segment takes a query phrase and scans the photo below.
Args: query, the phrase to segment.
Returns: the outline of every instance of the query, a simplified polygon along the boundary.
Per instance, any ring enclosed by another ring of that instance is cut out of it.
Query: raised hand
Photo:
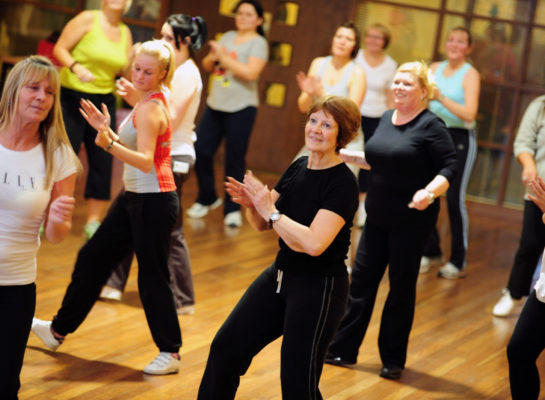
[[[105,124],[109,126],[110,124],[111,118],[107,108],[104,103],[101,104],[102,112],[97,109],[93,103],[86,99],[81,99],[80,104],[80,113],[91,126],[98,131]]]
[[[529,183],[531,189],[535,195],[531,195],[527,196],[541,209],[541,211],[545,213],[545,183],[542,178],[538,176],[537,178]],[[545,224],[545,218],[544,221]]]
[[[116,82],[116,93],[122,97],[127,103],[133,106],[140,100],[139,97],[140,97],[134,86],[130,81],[123,77],[120,77]]]

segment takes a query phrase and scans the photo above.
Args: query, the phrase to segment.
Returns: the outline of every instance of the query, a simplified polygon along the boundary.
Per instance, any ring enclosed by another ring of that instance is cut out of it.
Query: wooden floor
[[[136,268],[132,270],[127,289],[120,303],[98,301],[77,332],[69,336],[57,352],[51,352],[31,333],[22,372],[21,399],[195,399],[211,339],[249,283],[273,260],[278,245],[274,232],[256,233],[246,224],[239,230],[228,230],[223,227],[219,208],[202,220],[185,220],[185,230],[190,250],[197,298],[196,315],[180,317],[183,339],[180,374],[160,377],[145,376],[140,370],[158,354],[149,332],[137,293]],[[407,367],[400,381],[383,380],[377,374],[381,365],[376,345],[379,319],[387,289],[387,282],[383,282],[377,300],[376,310],[360,352],[357,365],[351,369],[325,365],[320,386],[324,399],[509,399],[508,375],[505,348],[517,318],[498,319],[491,316],[491,310],[505,284],[517,245],[520,228],[520,213],[508,213],[504,216],[491,215],[477,205],[470,205],[471,230],[467,278],[456,281],[437,279],[435,270],[420,276],[415,320],[410,340]],[[77,250],[81,246],[84,206],[81,200],[81,185],[78,185],[78,204],[72,235],[60,245],[43,244],[39,255],[37,286],[38,295],[36,317],[49,320],[58,308],[69,280]],[[248,372],[242,379],[237,399],[280,399],[279,364],[280,341],[275,341],[255,358]],[[185,186],[184,204],[186,208],[195,197],[195,181],[193,176]],[[440,226],[446,248],[448,225],[442,210]],[[278,177],[256,173],[272,185]],[[540,358],[540,369],[544,369],[545,363]]]

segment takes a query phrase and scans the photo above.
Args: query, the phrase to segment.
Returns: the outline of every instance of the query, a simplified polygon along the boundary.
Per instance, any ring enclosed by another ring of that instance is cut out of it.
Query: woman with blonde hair
[[[112,204],[103,222],[91,239],[80,249],[70,283],[65,294],[61,307],[51,322],[34,319],[32,329],[50,350],[57,349],[67,334],[75,331],[84,320],[99,296],[102,286],[121,260],[134,249],[139,264],[138,281],[140,296],[152,336],[161,353],[144,369],[145,373],[157,375],[177,373],[179,368],[179,349],[181,345],[181,334],[172,292],[169,285],[169,276],[167,264],[170,234],[178,215],[179,203],[171,167],[170,149],[171,133],[171,122],[165,98],[161,91],[163,85],[169,86],[174,70],[174,55],[171,46],[166,42],[157,40],[145,42],[137,48],[132,68],[132,82],[142,98],[123,122],[118,135],[109,128],[109,115],[104,104],[101,112],[87,100],[81,100],[81,114],[98,131],[95,142],[98,147],[124,162],[123,184],[125,189]]]
[[[40,244],[39,229],[43,222],[45,238],[56,244],[68,235],[72,225],[72,214],[75,202],[73,195],[77,172],[82,168],[69,143],[64,126],[59,99],[60,85],[57,70],[49,60],[41,56],[30,56],[16,64],[7,77],[0,102],[0,172],[2,176],[0,195],[0,312],[5,324],[0,333],[0,337],[5,345],[0,353],[0,392],[5,399],[16,399],[20,384],[19,378],[36,303],[36,257]]]
[[[354,162],[364,168],[370,169],[369,184],[366,206],[368,213],[359,244],[352,272],[348,306],[342,322],[329,348],[326,362],[337,365],[348,365],[357,363],[357,355],[370,321],[379,285],[388,265],[390,288],[382,314],[379,336],[379,350],[383,365],[379,376],[390,379],[399,379],[405,366],[409,336],[414,316],[417,280],[421,256],[427,239],[436,222],[439,211],[439,203],[434,200],[446,191],[456,172],[456,160],[454,147],[443,122],[427,108],[429,99],[433,97],[434,89],[427,66],[419,61],[401,65],[395,74],[392,86],[395,108],[384,113],[373,137],[368,141],[365,152],[340,152],[346,162]]]

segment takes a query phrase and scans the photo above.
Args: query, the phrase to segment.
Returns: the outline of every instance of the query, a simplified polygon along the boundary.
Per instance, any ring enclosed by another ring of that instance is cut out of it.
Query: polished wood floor
[[[185,220],[185,231],[190,249],[197,298],[196,315],[179,317],[183,334],[182,363],[180,374],[160,377],[145,376],[140,370],[158,354],[149,333],[137,292],[136,267],[132,270],[127,289],[120,303],[99,301],[76,333],[72,334],[56,352],[49,351],[31,333],[22,372],[21,399],[195,399],[211,339],[249,283],[273,260],[277,247],[276,236],[273,232],[256,233],[246,224],[239,230],[224,229],[219,208],[202,220]],[[351,369],[325,365],[320,386],[324,398],[341,400],[350,399],[382,400],[387,399],[509,399],[508,373],[505,348],[517,318],[498,319],[491,316],[491,310],[506,282],[520,232],[520,213],[495,214],[470,203],[471,228],[467,278],[456,281],[437,279],[435,270],[420,276],[415,320],[410,340],[407,368],[399,381],[384,380],[377,375],[381,365],[376,345],[379,320],[387,288],[387,280],[381,286],[373,319],[359,355],[358,364]],[[81,183],[78,187],[78,205],[72,235],[60,245],[44,242],[39,254],[36,317],[49,320],[58,308],[69,280],[77,250],[81,246],[84,211]],[[248,372],[242,379],[237,399],[280,399],[279,366],[280,341],[275,341],[255,358]],[[184,206],[188,206],[195,197],[195,180],[193,176],[185,186]],[[442,211],[440,222],[444,247],[448,247],[448,224]],[[256,173],[273,185],[277,177]],[[543,371],[545,364],[541,358],[540,366]]]

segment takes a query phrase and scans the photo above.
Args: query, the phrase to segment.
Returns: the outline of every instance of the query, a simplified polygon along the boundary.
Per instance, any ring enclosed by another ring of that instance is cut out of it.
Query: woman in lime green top
[[[96,131],[89,126],[80,114],[79,107],[81,98],[90,99],[98,108],[103,103],[107,105],[111,117],[111,127],[115,130],[115,78],[122,73],[126,66],[132,46],[132,37],[129,29],[121,20],[123,14],[130,6],[132,0],[103,0],[101,10],[85,10],[68,22],[64,28],[54,49],[54,55],[63,66],[60,73],[61,79],[61,102],[65,126],[74,151],[78,153],[82,142],[84,143],[89,165],[89,169],[84,196],[87,202],[87,218],[84,230],[87,240],[92,236],[100,224],[99,220],[107,202],[110,198],[110,187],[112,163],[111,155],[96,146],[94,142]]]

